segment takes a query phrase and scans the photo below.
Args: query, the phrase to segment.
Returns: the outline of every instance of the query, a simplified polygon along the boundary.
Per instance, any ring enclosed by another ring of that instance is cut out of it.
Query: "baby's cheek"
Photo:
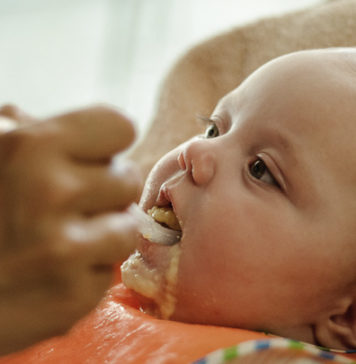
[[[212,312],[220,311],[220,301],[218,296],[219,292],[225,291],[225,281],[220,274],[216,274],[212,256],[203,249],[199,251],[199,254],[195,254],[192,250],[185,250],[183,246],[182,250],[178,272],[176,295],[177,302],[175,311],[172,318],[184,321],[206,323],[211,322],[211,316]]]
[[[244,314],[244,310],[250,306],[249,297],[255,286],[251,273],[248,256],[242,252],[241,244],[237,244],[234,236],[225,236],[223,241],[221,232],[216,229],[211,229],[208,235],[204,235],[204,239],[199,239],[196,233],[191,235],[192,240],[184,240],[182,248],[178,273],[177,294],[177,304],[173,319],[191,322],[224,325],[239,325],[240,321],[239,313]]]

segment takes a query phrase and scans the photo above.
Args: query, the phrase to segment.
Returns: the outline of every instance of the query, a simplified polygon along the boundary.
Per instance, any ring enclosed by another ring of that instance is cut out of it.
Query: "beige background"
[[[65,109],[70,109],[96,102],[109,102],[123,109],[133,117],[142,131],[152,115],[158,87],[161,79],[174,60],[187,48],[213,34],[267,15],[275,15],[317,3],[317,0],[99,0],[0,0],[0,104],[13,101],[35,115],[44,116]]]

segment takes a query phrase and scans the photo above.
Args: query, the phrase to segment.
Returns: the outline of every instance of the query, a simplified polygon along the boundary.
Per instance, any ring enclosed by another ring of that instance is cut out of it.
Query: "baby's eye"
[[[269,170],[265,163],[262,159],[258,157],[257,159],[252,162],[249,166],[249,170],[251,175],[255,178],[262,181],[262,182],[280,187],[279,183],[276,180]]]
[[[205,138],[214,138],[219,136],[220,135],[219,130],[217,126],[214,122],[211,122],[209,126],[207,128],[205,132]]]

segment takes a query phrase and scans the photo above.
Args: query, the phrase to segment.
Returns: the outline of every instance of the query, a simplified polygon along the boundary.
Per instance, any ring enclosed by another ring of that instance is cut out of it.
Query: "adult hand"
[[[11,107],[0,108],[0,115],[15,121],[19,128],[0,134],[0,353],[4,354],[19,349],[48,337],[64,333],[80,318],[94,308],[111,283],[114,265],[126,258],[136,245],[136,224],[125,211],[126,207],[139,197],[140,179],[135,167],[127,162],[113,163],[112,157],[130,145],[134,138],[134,130],[129,120],[112,109],[104,107],[94,107],[40,121],[30,117]]]

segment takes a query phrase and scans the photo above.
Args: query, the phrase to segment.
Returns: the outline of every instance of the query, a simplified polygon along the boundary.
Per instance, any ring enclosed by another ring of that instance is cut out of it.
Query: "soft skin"
[[[334,348],[356,348],[354,302],[355,297],[356,167],[355,139],[356,131],[356,52],[351,50],[320,50],[296,53],[272,61],[253,74],[240,86],[221,100],[213,113],[205,136],[199,136],[185,143],[164,156],[153,169],[146,183],[141,202],[145,211],[155,205],[172,204],[182,226],[181,254],[176,292],[177,304],[172,318],[178,320],[255,329],[264,329],[274,333]],[[140,248],[148,265],[164,270],[167,248],[146,243]]]
[[[135,250],[137,241],[136,222],[125,210],[137,198],[140,187],[140,177],[133,164],[121,160],[116,164],[112,163],[114,155],[129,146],[134,137],[134,130],[130,121],[111,107],[96,106],[44,119],[37,119],[26,114],[16,107],[7,105],[0,108],[0,351],[1,355],[22,349],[41,340],[66,333],[74,324],[96,306],[112,283],[116,265]]]

